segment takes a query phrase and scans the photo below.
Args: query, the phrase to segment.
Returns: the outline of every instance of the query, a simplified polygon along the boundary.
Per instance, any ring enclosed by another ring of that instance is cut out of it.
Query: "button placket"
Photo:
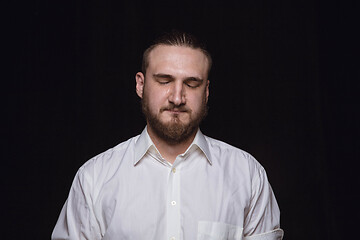
[[[167,190],[167,231],[168,239],[172,240],[173,239],[179,239],[180,237],[180,211],[179,207],[180,193],[180,175],[178,170],[174,165],[170,170],[169,174],[169,178]]]

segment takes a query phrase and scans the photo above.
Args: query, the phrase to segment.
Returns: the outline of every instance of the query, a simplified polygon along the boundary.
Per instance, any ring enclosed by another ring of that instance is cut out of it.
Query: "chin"
[[[164,124],[178,124],[185,125],[189,124],[189,120],[188,119],[184,119],[177,117],[172,117],[166,121],[163,121]]]

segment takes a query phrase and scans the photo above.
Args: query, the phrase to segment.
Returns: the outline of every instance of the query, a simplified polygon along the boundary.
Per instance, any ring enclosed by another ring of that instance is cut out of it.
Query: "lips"
[[[166,111],[174,114],[178,114],[188,112],[184,110],[172,109],[167,109],[169,110],[164,110]]]
[[[181,113],[188,112],[188,110],[184,108],[164,108],[160,110],[162,111],[160,112],[167,111],[173,113]]]

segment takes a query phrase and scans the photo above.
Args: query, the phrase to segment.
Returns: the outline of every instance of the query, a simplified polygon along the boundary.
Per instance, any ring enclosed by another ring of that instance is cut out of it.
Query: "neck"
[[[165,140],[158,136],[152,129],[148,124],[147,130],[149,135],[151,139],[163,158],[165,158],[169,163],[173,164],[177,156],[185,152],[190,145],[193,141],[196,135],[196,131],[187,139],[181,142],[174,144],[170,144]]]

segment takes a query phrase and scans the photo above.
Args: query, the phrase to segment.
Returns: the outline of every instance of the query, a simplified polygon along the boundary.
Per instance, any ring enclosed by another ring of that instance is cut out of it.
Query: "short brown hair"
[[[207,50],[204,43],[200,42],[194,35],[181,31],[177,30],[173,30],[170,32],[168,32],[162,35],[155,40],[152,45],[147,48],[144,52],[143,54],[142,65],[142,71],[144,75],[146,74],[146,70],[149,64],[149,55],[152,50],[156,47],[160,45],[176,46],[180,46],[189,47],[193,49],[199,49],[206,57],[208,61],[208,75],[209,75],[212,64],[212,59],[210,54]]]

